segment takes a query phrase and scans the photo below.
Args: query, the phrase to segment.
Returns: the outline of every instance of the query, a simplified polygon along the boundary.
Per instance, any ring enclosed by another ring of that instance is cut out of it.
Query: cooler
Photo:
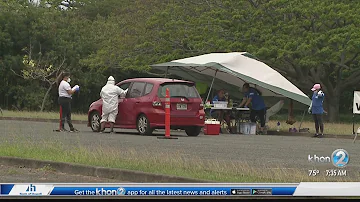
[[[214,119],[212,120],[207,120],[205,121],[204,132],[205,135],[219,135],[220,133],[220,122]]]

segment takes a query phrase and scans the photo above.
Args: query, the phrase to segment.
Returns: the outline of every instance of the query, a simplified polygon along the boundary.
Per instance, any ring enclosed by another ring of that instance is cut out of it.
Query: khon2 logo
[[[96,188],[95,193],[95,195],[105,195],[103,196],[110,195],[125,195],[126,191],[125,188],[119,187],[121,188],[115,189],[109,189],[105,188],[104,190],[104,188],[98,189],[100,188]]]
[[[346,150],[342,149],[337,149],[330,155],[332,156],[324,156],[312,155],[308,155],[308,160],[309,162],[320,163],[332,163],[335,167],[342,168],[346,167],[349,163],[350,159],[349,154]]]
[[[117,195],[125,195],[126,191],[124,188],[121,187],[117,189]]]

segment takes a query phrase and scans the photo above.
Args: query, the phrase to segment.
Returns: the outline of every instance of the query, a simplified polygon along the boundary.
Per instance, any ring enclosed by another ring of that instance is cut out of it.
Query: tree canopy
[[[99,92],[109,75],[113,75],[117,80],[134,77],[148,77],[154,75],[148,65],[213,52],[248,51],[281,73],[306,93],[314,83],[321,83],[327,96],[325,103],[332,121],[337,120],[339,110],[350,113],[352,104],[352,91],[359,87],[360,70],[359,66],[360,36],[358,29],[360,22],[360,2],[347,0],[341,1],[261,0],[209,0],[205,1],[187,0],[168,1],[160,0],[140,0],[128,1],[124,0],[38,1],[0,1],[0,71],[2,86],[0,86],[0,106],[4,108],[24,110],[52,110],[57,108],[57,96],[56,79],[62,71],[71,71],[74,84],[81,84],[81,96],[74,96],[74,109],[85,112],[90,104],[99,98]]]

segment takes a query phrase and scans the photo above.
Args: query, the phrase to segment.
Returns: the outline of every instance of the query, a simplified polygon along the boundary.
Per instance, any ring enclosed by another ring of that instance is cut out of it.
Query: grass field
[[[53,119],[59,119],[59,112],[40,112],[22,111],[10,111],[4,110],[2,116],[5,117],[15,117],[34,118]],[[72,113],[72,120],[80,120],[87,121],[87,114],[82,114]]]
[[[324,132],[325,134],[344,135],[352,135],[352,124],[346,123],[325,123],[324,126]],[[280,131],[289,131],[289,128],[295,127],[298,131],[300,123],[299,121],[292,125],[292,126],[285,123],[285,121],[281,122],[280,129]],[[301,128],[308,128],[310,129],[310,133],[315,133],[315,129],[314,122],[306,121],[304,121],[301,126]],[[270,121],[268,124],[271,130],[276,130],[277,128],[277,121]],[[360,125],[356,126],[355,124],[355,132],[358,126]]]
[[[19,117],[34,118],[55,119],[59,119],[59,112],[39,112],[17,111],[8,111],[4,110],[2,116],[5,117]],[[352,124],[348,122],[344,122],[342,123],[325,123],[325,134],[346,135],[352,135]],[[278,121],[281,123],[280,128],[281,131],[288,131],[290,127],[299,129],[300,123],[302,118],[302,114],[297,116],[296,117],[297,122],[291,126],[285,123],[287,116],[285,115],[274,115],[268,124],[271,130],[276,130],[277,126],[276,125]],[[302,123],[301,128],[309,128],[311,133],[315,132],[314,128],[314,124],[311,120],[311,115],[306,114]],[[80,114],[72,113],[72,120],[80,120],[87,121],[87,114]],[[357,126],[356,124],[360,122],[357,117],[355,124],[355,130],[360,126],[359,123]],[[349,120],[349,116],[345,117],[344,120]],[[351,116],[350,119],[351,121]]]
[[[125,150],[121,151],[106,147],[94,147],[90,150],[80,146],[80,145],[72,148],[66,147],[59,142],[42,142],[30,143],[25,140],[20,140],[14,136],[14,141],[0,143],[0,154],[3,156],[9,156],[63,162],[75,163],[89,165],[142,171],[146,172],[193,178],[221,182],[263,182],[288,182],[311,181],[321,181],[338,180],[338,178],[326,178],[325,176],[309,177],[306,170],[289,169],[259,168],[249,167],[246,162],[237,163],[233,163],[217,161],[205,161],[201,159],[191,158],[185,158],[179,153],[169,153],[165,154],[161,153],[153,154],[145,151]],[[355,181],[360,179],[350,178],[340,178],[341,181]]]

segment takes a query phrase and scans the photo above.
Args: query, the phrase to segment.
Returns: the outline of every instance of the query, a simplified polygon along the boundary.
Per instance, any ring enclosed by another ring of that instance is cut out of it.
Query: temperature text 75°
[[[316,176],[321,173],[320,172],[319,170],[318,170],[309,170],[308,173],[309,171],[309,176]]]

